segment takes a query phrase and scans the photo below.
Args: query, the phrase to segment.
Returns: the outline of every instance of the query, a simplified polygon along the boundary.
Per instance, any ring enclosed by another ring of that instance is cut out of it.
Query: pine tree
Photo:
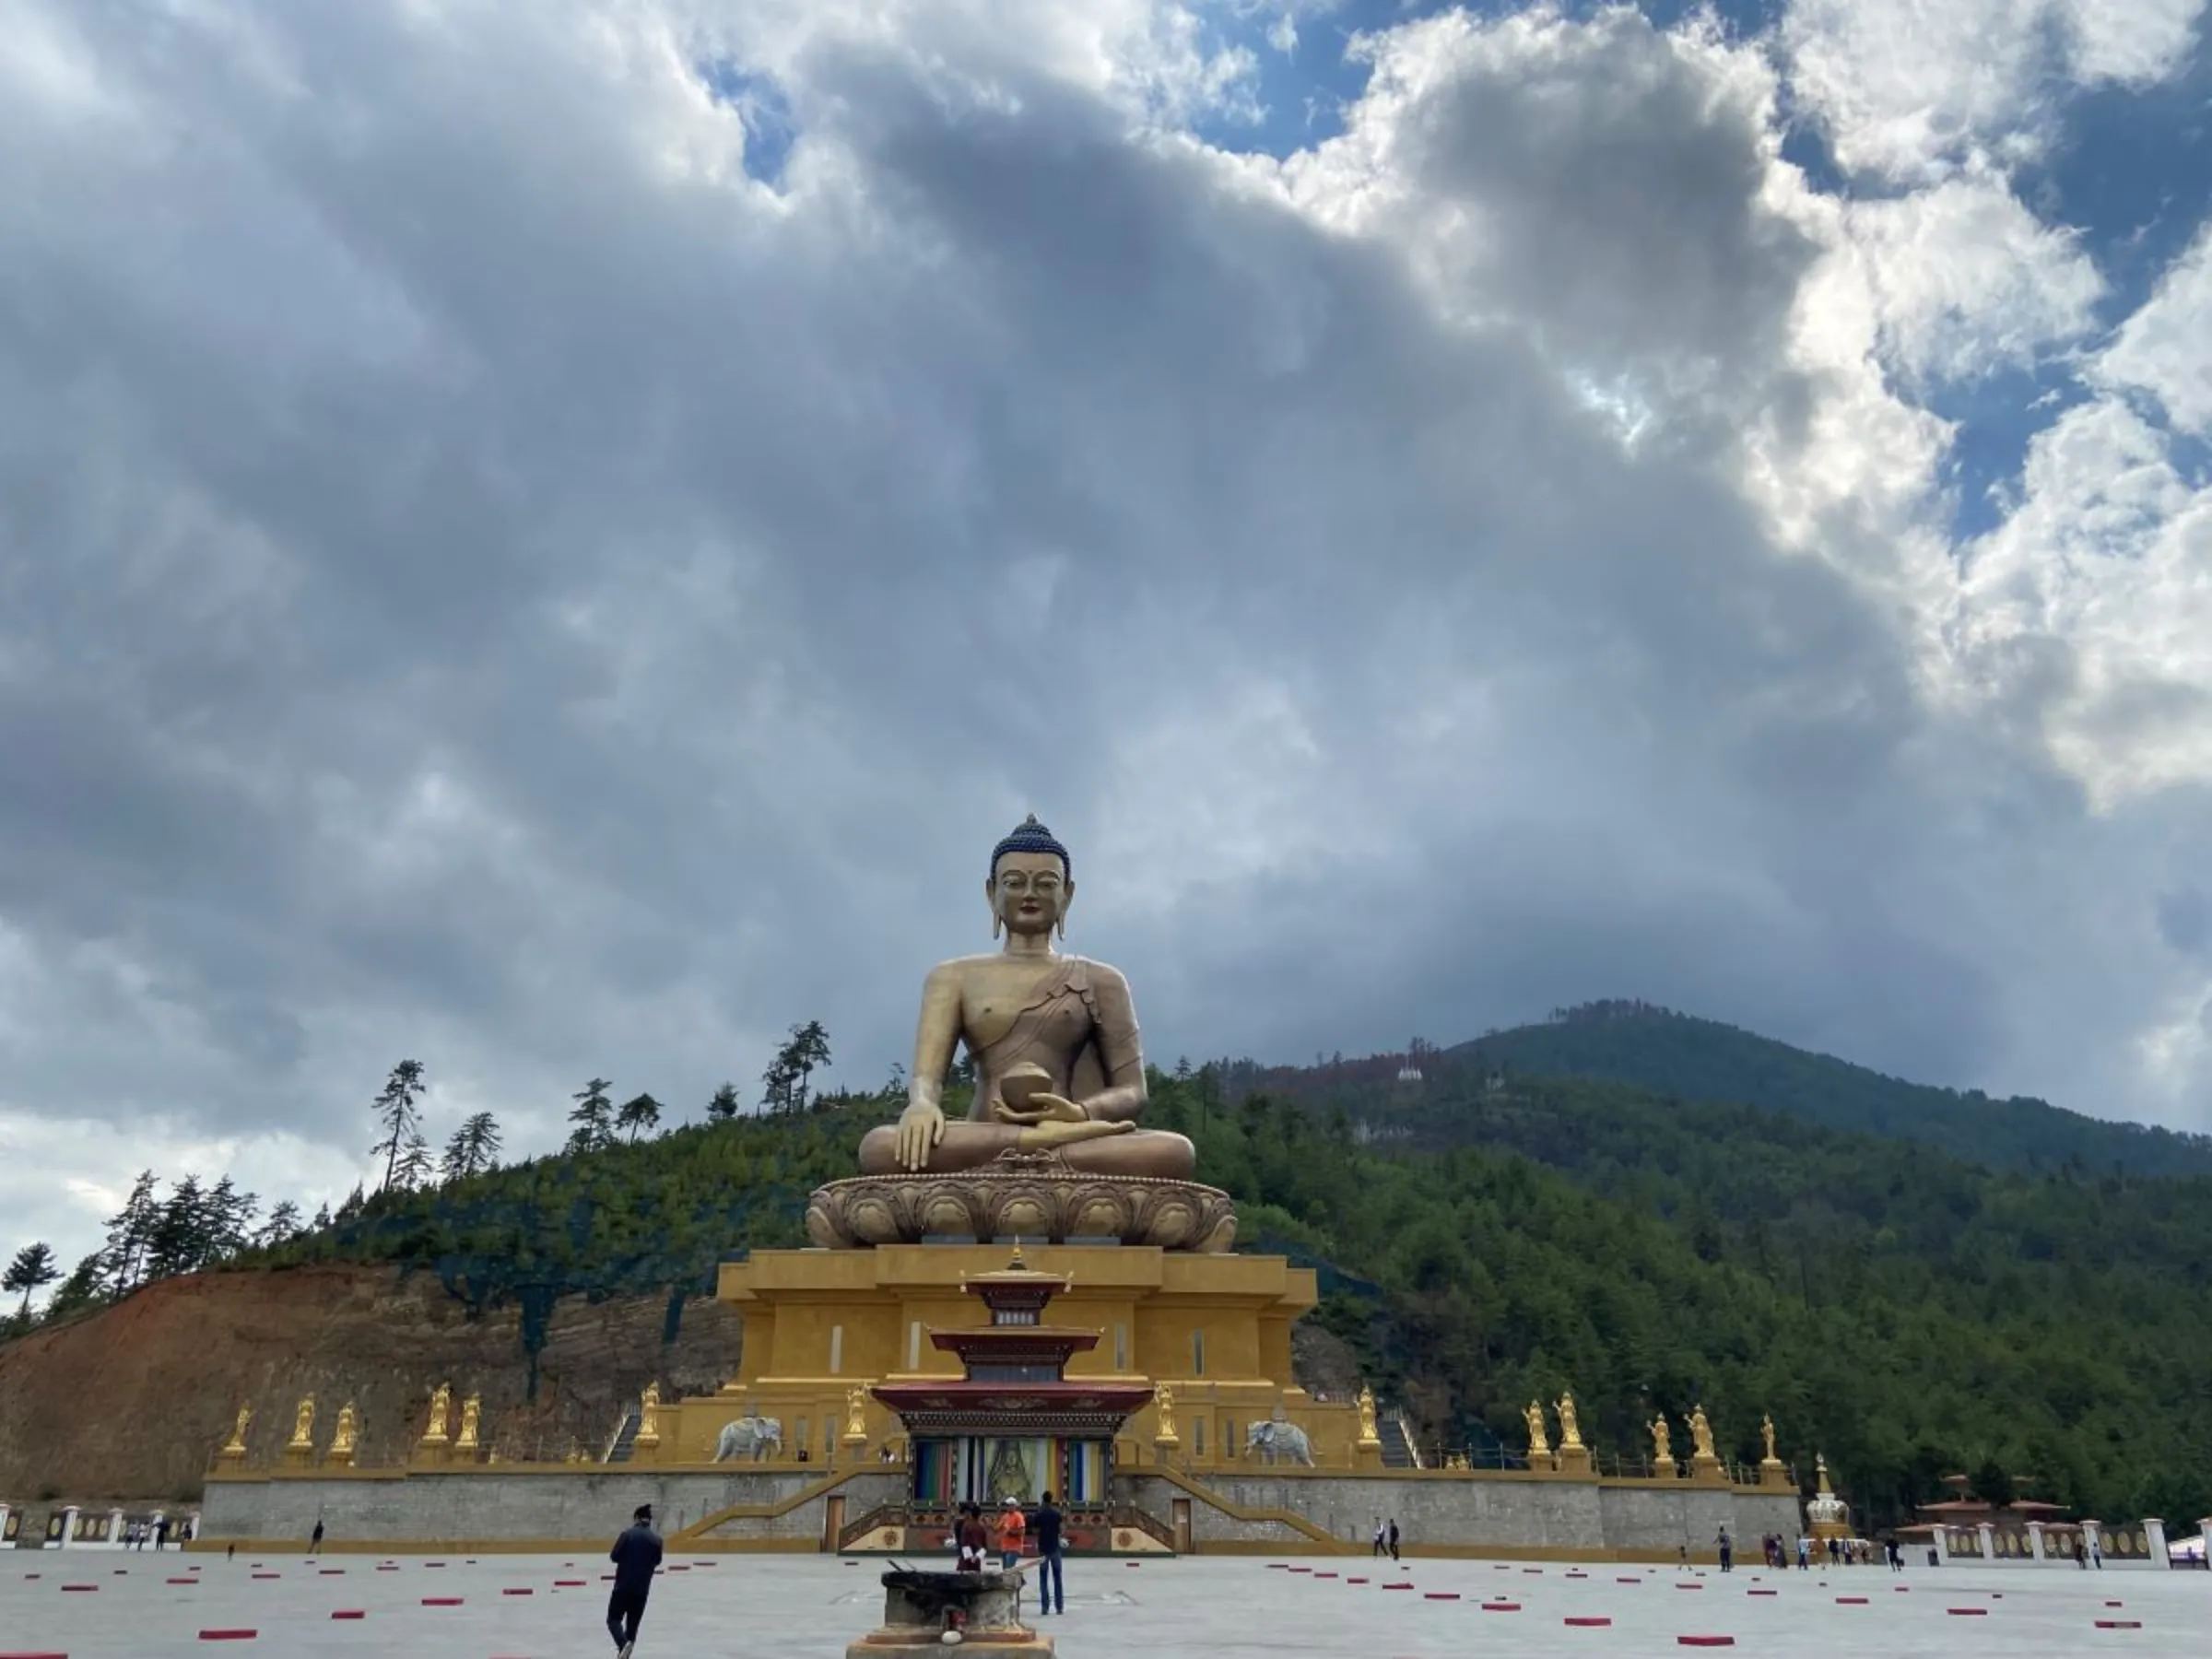
[[[418,1128],[410,1134],[395,1165],[388,1176],[387,1187],[401,1190],[416,1190],[427,1184],[432,1167],[432,1159],[427,1140]]]
[[[48,1304],[45,1313],[47,1319],[90,1306],[103,1300],[103,1289],[109,1275],[109,1253],[103,1249],[85,1255],[57,1288]]]
[[[661,1104],[648,1093],[641,1093],[619,1106],[616,1111],[615,1123],[618,1127],[628,1130],[629,1142],[634,1144],[641,1129],[650,1130],[658,1125],[662,1112]]]
[[[147,1251],[145,1276],[147,1282],[189,1272],[200,1265],[209,1253],[211,1213],[196,1175],[189,1173],[175,1183],[169,1198],[159,1206]]]
[[[595,1077],[572,1098],[578,1103],[569,1115],[569,1121],[575,1125],[566,1147],[571,1153],[594,1151],[613,1144],[613,1104],[606,1091],[611,1086],[609,1079]]]
[[[333,1215],[329,1204],[325,1202],[320,1205],[309,1230],[316,1233],[325,1232],[335,1225]]]
[[[501,1139],[494,1116],[488,1112],[480,1112],[466,1118],[449,1139],[441,1158],[440,1177],[448,1182],[481,1174],[496,1168]]]
[[[726,1081],[716,1089],[706,1109],[707,1117],[713,1122],[727,1122],[737,1116],[742,1110],[742,1103],[737,1090],[734,1083]]]
[[[51,1247],[42,1241],[22,1246],[4,1274],[0,1276],[0,1293],[20,1293],[23,1299],[20,1311],[21,1318],[28,1322],[31,1297],[34,1293],[61,1277]]]
[[[260,1207],[257,1194],[238,1191],[231,1178],[225,1174],[207,1196],[211,1258],[228,1258],[245,1249],[252,1241],[251,1225]]]
[[[140,1173],[123,1208],[109,1219],[106,1250],[101,1253],[100,1275],[110,1296],[121,1296],[143,1281],[147,1260],[162,1209],[154,1194],[159,1181],[150,1169]]]
[[[779,1092],[788,1110],[804,1111],[808,1101],[812,1071],[830,1065],[830,1052],[826,1030],[818,1020],[791,1027],[790,1037],[770,1065],[770,1076],[778,1080]]]
[[[387,1159],[382,1186],[393,1186],[403,1160],[421,1137],[421,1124],[416,1103],[425,1090],[423,1065],[416,1060],[404,1060],[395,1066],[373,1105],[382,1135],[371,1149],[371,1155]]]
[[[253,1241],[257,1245],[265,1248],[281,1244],[297,1236],[301,1230],[300,1210],[296,1203],[288,1199],[277,1202]],[[327,1224],[327,1212],[325,1208],[322,1219]]]

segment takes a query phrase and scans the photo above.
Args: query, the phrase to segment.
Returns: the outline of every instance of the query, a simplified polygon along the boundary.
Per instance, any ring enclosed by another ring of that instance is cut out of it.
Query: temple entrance
[[[1193,1535],[1192,1503],[1188,1498],[1176,1498],[1171,1502],[1171,1521],[1172,1548],[1178,1556],[1192,1554]]]
[[[840,1550],[845,1524],[846,1500],[842,1493],[830,1495],[825,1501],[821,1548],[826,1554]]]

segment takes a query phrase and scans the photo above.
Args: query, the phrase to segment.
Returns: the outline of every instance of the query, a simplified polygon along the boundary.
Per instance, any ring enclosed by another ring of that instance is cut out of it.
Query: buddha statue
[[[1186,1137],[1136,1127],[1147,1096],[1144,1064],[1130,989],[1121,973],[1107,965],[1054,950],[1076,891],[1068,851],[1032,814],[993,849],[984,891],[1002,949],[939,963],[925,979],[906,1109],[896,1124],[872,1130],[862,1142],[858,1162],[864,1175],[971,1171],[1009,1153],[1054,1153],[1075,1172],[1184,1181],[1192,1175],[1195,1152]],[[973,1062],[976,1092],[965,1121],[947,1121],[940,1098],[957,1044]]]

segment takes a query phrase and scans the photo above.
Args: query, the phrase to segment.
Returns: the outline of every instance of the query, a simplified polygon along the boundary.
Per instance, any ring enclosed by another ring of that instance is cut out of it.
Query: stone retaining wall
[[[1288,1551],[1314,1548],[1315,1540],[1269,1512],[1300,1516],[1348,1546],[1366,1547],[1378,1522],[1397,1521],[1403,1547],[1420,1552],[1514,1552],[1672,1557],[1683,1547],[1700,1557],[1712,1554],[1724,1525],[1739,1547],[1754,1553],[1760,1535],[1772,1531],[1794,1539],[1803,1524],[1795,1492],[1655,1482],[1606,1483],[1547,1478],[1438,1474],[1347,1476],[1318,1472],[1208,1477],[1187,1488],[1157,1475],[1133,1474],[1117,1481],[1117,1493],[1164,1520],[1178,1498],[1192,1502],[1192,1534],[1198,1550],[1262,1547]]]
[[[696,1543],[702,1548],[808,1550],[820,1548],[830,1500],[841,1497],[847,1523],[905,1496],[906,1470],[857,1469],[827,1488],[828,1472],[790,1469],[734,1471],[620,1469],[600,1466],[518,1470],[489,1468],[210,1477],[203,1507],[200,1548],[241,1541],[304,1543],[319,1517],[326,1527],[326,1547],[571,1546],[616,1535],[640,1502],[653,1502],[660,1528],[671,1535],[732,1505],[773,1512],[728,1519]],[[1618,1482],[1430,1473],[1378,1475],[1270,1471],[1183,1483],[1149,1471],[1116,1476],[1115,1497],[1171,1523],[1178,1500],[1188,1501],[1196,1549],[1307,1551],[1326,1547],[1285,1517],[1298,1516],[1345,1546],[1364,1550],[1378,1520],[1396,1519],[1404,1547],[1418,1553],[1500,1553],[1670,1558],[1682,1548],[1709,1557],[1724,1525],[1747,1555],[1767,1531],[1794,1538],[1802,1524],[1795,1493],[1656,1482]]]
[[[326,1549],[366,1544],[487,1545],[612,1539],[640,1503],[651,1502],[662,1532],[672,1535],[724,1508],[740,1505],[782,1509],[781,1513],[736,1518],[714,1529],[704,1547],[818,1548],[830,1497],[843,1495],[848,1520],[904,1494],[905,1472],[855,1471],[834,1488],[790,1502],[824,1482],[826,1471],[685,1472],[594,1466],[527,1471],[488,1469],[210,1478],[203,1504],[201,1547],[239,1540],[306,1540],[319,1518],[326,1527]]]

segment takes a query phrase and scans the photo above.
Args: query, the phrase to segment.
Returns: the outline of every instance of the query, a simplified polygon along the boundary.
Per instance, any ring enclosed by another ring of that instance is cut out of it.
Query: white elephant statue
[[[771,1417],[746,1416],[733,1420],[724,1425],[720,1433],[714,1461],[718,1463],[740,1457],[759,1461],[767,1456],[771,1448],[780,1449],[783,1441],[780,1419]]]
[[[1288,1421],[1253,1421],[1248,1428],[1245,1454],[1260,1450],[1268,1464],[1282,1460],[1312,1467],[1313,1460],[1310,1441],[1302,1429]]]

